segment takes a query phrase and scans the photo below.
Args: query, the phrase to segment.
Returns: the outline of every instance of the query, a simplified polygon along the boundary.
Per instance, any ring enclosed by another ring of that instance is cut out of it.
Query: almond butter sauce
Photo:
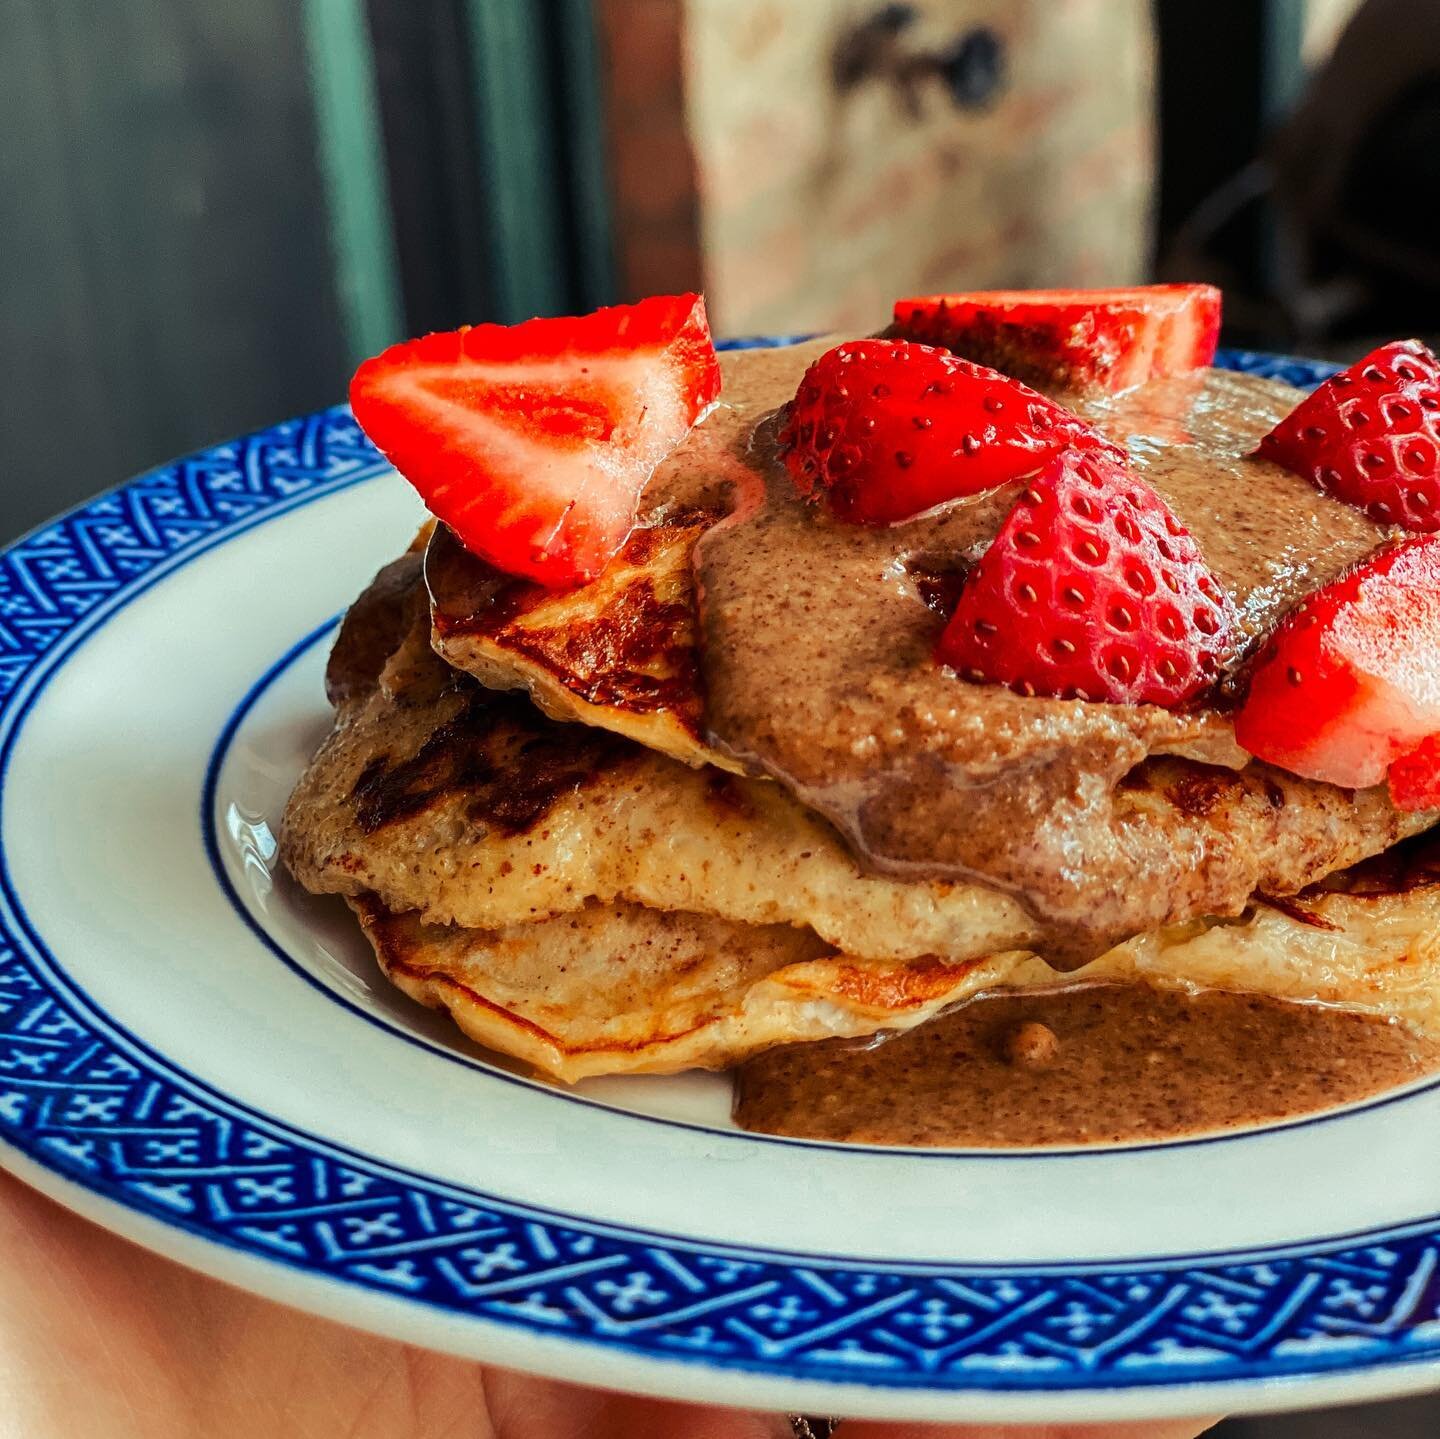
[[[743,1064],[736,1073],[734,1118],[745,1129],[802,1138],[878,1145],[991,1148],[1095,1144],[1167,1139],[1261,1125],[1366,1099],[1440,1069],[1440,1047],[1401,1026],[1347,1012],[1247,995],[1104,985],[1037,994],[983,997],[907,1033],[870,1045],[836,1040],[772,1050]]]
[[[775,423],[764,414],[790,397],[805,367],[825,346],[820,343],[760,355],[727,381],[726,398],[757,423],[735,435],[745,459],[735,509],[696,545],[706,721],[712,744],[786,784],[839,827],[868,868],[894,873],[976,880],[1014,892],[1051,932],[1047,952],[1067,960],[1095,952],[1109,941],[1190,913],[1237,913],[1256,887],[1284,891],[1318,873],[1382,848],[1402,832],[1382,795],[1333,804],[1339,793],[1314,785],[1322,819],[1298,802],[1283,822],[1292,839],[1311,827],[1279,873],[1271,835],[1188,827],[1116,787],[1148,755],[1181,754],[1224,767],[1244,764],[1223,713],[1023,698],[998,687],[968,684],[935,663],[932,650],[942,621],[931,606],[936,572],[966,566],[984,553],[1013,501],[1018,486],[1006,486],[898,526],[876,530],[843,523],[801,499],[775,454]],[[1245,458],[1261,436],[1295,405],[1297,391],[1253,376],[1206,370],[1080,409],[1119,441],[1194,535],[1213,570],[1235,599],[1245,629],[1235,658],[1296,599],[1376,548],[1387,531],[1272,464]]]
[[[732,512],[695,545],[701,639],[696,689],[709,742],[787,785],[844,833],[867,869],[989,883],[1016,893],[1050,928],[1049,958],[1086,958],[1116,939],[1188,915],[1238,913],[1255,890],[1285,895],[1392,843],[1435,818],[1398,820],[1381,794],[1353,795],[1249,765],[1234,746],[1222,703],[1196,713],[1029,699],[966,683],[934,666],[932,646],[967,569],[992,540],[1017,491],[1012,485],[890,529],[860,530],[800,501],[774,453],[775,416],[827,342],[727,357],[723,403],[657,473],[642,504],[643,525],[698,508]],[[737,1071],[735,1120],[748,1129],[849,1143],[993,1147],[1142,1141],[1256,1125],[1360,1100],[1440,1069],[1440,1046],[1402,1027],[1348,1012],[1248,996],[1106,985],[982,998],[906,1034],[869,1044],[835,1041],[770,1051]],[[1074,406],[1127,447],[1134,463],[1172,506],[1237,604],[1243,628],[1231,668],[1288,607],[1384,541],[1386,530],[1248,452],[1299,397],[1290,388],[1250,376],[1213,371]],[[516,614],[516,586],[443,543],[427,563],[437,626],[489,631]]]
[[[1255,890],[1283,895],[1380,850],[1435,819],[1397,816],[1381,790],[1353,794],[1248,765],[1233,804],[1203,815],[1169,800],[1143,777],[1180,757],[1217,785],[1246,765],[1221,701],[1191,712],[1019,697],[999,687],[969,684],[934,662],[933,647],[964,570],[984,552],[1014,501],[1015,483],[888,529],[838,523],[823,504],[803,503],[775,453],[776,416],[828,339],[786,348],[725,355],[723,401],[656,473],[642,500],[641,525],[658,525],[675,513],[730,511],[694,543],[699,649],[693,696],[709,744],[750,771],[775,778],[838,828],[867,870],[918,878],[980,882],[1015,894],[1043,927],[1046,957],[1071,966],[1138,932],[1193,916],[1238,914]],[[1375,549],[1389,532],[1295,476],[1247,454],[1298,399],[1298,391],[1251,375],[1210,371],[1150,384],[1117,399],[1071,403],[1120,442],[1194,535],[1210,566],[1235,599],[1243,627],[1230,668],[1292,602]],[[493,626],[512,606],[509,591],[455,545],[443,557],[434,545],[427,565],[437,633]]]

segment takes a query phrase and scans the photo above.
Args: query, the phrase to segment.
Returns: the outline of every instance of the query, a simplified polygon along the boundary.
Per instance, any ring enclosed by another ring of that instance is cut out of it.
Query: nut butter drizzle
[[[1011,485],[884,530],[844,524],[799,497],[775,454],[773,417],[827,341],[749,356],[742,372],[726,374],[727,400],[752,423],[732,438],[748,473],[731,516],[702,535],[695,552],[708,738],[718,748],[786,784],[844,833],[866,868],[906,876],[982,882],[1015,893],[1046,928],[1046,952],[1067,962],[1093,955],[1116,938],[1199,913],[1238,913],[1256,887],[1284,889],[1288,875],[1267,872],[1269,846],[1262,842],[1218,844],[1216,831],[1184,823],[1120,781],[1148,757],[1170,754],[1229,768],[1244,764],[1223,714],[1022,698],[997,687],[967,685],[935,665],[931,653],[941,620],[926,602],[923,572],[971,562],[991,542],[1015,495]],[[1295,391],[1255,377],[1210,370],[1079,409],[1130,449],[1137,467],[1172,506],[1236,600],[1247,638],[1261,635],[1294,600],[1377,547],[1388,531],[1274,466],[1245,456],[1295,401]],[[1358,800],[1354,815],[1367,832],[1352,846],[1336,845],[1333,862],[1311,855],[1319,873],[1392,842],[1401,831],[1383,798]],[[1310,817],[1317,845],[1334,820]],[[666,468],[684,470],[683,450]]]
[[[1153,989],[1143,986],[1090,985],[1042,993],[983,997],[914,1030],[865,1048],[842,1040],[774,1050],[742,1064],[736,1075],[735,1119],[745,1129],[836,1142],[906,1146],[995,1148],[1139,1142],[1250,1127],[1360,1101],[1440,1069],[1440,1047],[1398,1025],[1343,1011],[1240,994]]]
[[[1223,713],[1029,699],[963,681],[936,666],[931,653],[958,576],[992,541],[1016,493],[1014,484],[884,530],[842,524],[799,498],[774,453],[775,415],[829,341],[723,355],[724,401],[655,474],[642,500],[642,526],[681,512],[730,512],[694,544],[699,653],[688,697],[671,709],[747,770],[779,779],[845,835],[865,869],[916,878],[979,882],[1013,893],[1037,919],[1046,955],[1062,964],[1078,962],[1135,933],[1196,914],[1237,914],[1256,889],[1281,894],[1388,845],[1406,832],[1382,795],[1356,796],[1246,771],[1221,822],[1170,804],[1176,764],[1221,779],[1245,763]],[[1297,598],[1371,551],[1388,532],[1273,465],[1244,457],[1297,398],[1293,390],[1255,377],[1211,370],[1076,408],[1129,448],[1135,465],[1175,509],[1236,601],[1247,638],[1258,636]],[[494,578],[460,574],[435,613],[437,628],[482,628],[512,615],[514,602]]]

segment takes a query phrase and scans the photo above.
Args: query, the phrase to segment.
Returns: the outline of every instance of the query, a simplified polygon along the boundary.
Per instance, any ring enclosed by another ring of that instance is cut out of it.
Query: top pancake
[[[1011,486],[887,530],[838,524],[821,506],[803,504],[775,459],[769,417],[793,392],[804,369],[830,342],[725,356],[725,403],[655,475],[638,530],[622,559],[595,584],[557,597],[504,580],[439,536],[426,556],[436,651],[489,685],[526,688],[549,714],[616,731],[665,754],[775,778],[839,829],[871,872],[982,885],[1014,894],[1039,924],[1047,952],[1080,956],[1179,918],[1239,913],[1256,886],[1289,893],[1434,821],[1434,816],[1397,815],[1383,790],[1358,795],[1247,765],[1224,714],[1022,698],[998,687],[969,685],[932,661],[945,593],[989,542],[1014,498]],[[1089,416],[1120,440],[1187,525],[1237,603],[1248,644],[1300,597],[1373,550],[1387,532],[1277,467],[1246,458],[1259,436],[1294,405],[1299,393],[1253,377],[1209,372],[1088,406]],[[1197,786],[1211,795],[1200,808],[1155,802],[1179,756],[1204,763]]]
[[[623,549],[594,583],[575,591],[552,592],[530,582],[506,576],[465,552],[447,529],[438,527],[425,554],[425,574],[433,600],[432,642],[440,656],[492,689],[523,689],[550,718],[599,726],[692,765],[707,764],[742,774],[744,766],[704,742],[692,557],[695,541],[724,513],[719,507],[661,511],[633,532]]]

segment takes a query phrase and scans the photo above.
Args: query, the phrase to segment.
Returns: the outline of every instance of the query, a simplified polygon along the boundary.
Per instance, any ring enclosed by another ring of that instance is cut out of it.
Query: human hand
[[[95,1227],[0,1173],[0,1439],[248,1439],[271,1434],[301,1439],[632,1439],[790,1439],[791,1427],[783,1416],[749,1414],[604,1393],[491,1368],[363,1334],[271,1303],[184,1269]],[[1211,1421],[1086,1428],[1061,1426],[1032,1430],[933,1427],[848,1421],[837,1432],[837,1439],[1192,1439]]]

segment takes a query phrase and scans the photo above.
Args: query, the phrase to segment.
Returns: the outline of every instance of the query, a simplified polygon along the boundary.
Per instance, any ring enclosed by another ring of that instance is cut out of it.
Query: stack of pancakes
[[[722,356],[729,407],[703,424],[651,483],[639,529],[597,582],[559,594],[495,573],[436,528],[380,573],[347,614],[326,674],[336,724],[290,798],[281,834],[284,860],[306,889],[346,897],[391,981],[424,1004],[447,1008],[469,1036],[567,1082],[595,1074],[727,1067],[769,1046],[909,1028],[975,995],[1097,980],[1247,991],[1365,1011],[1440,1034],[1440,878],[1413,839],[1435,816],[1398,816],[1380,795],[1354,795],[1265,770],[1214,739],[1220,718],[1161,744],[1103,792],[1115,815],[1105,841],[1116,854],[1134,839],[1137,865],[1170,833],[1194,876],[1165,903],[1078,950],[1055,943],[1055,926],[1020,889],[909,865],[882,870],[783,773],[757,773],[717,746],[707,720],[700,635],[715,630],[696,596],[695,545],[744,495],[756,425],[789,395],[817,349],[803,346],[775,354]],[[923,626],[939,627],[920,565],[881,575]],[[1096,879],[1095,909],[1122,915],[1112,880]],[[1067,880],[1084,902],[1084,834]],[[1240,873],[1263,882],[1264,893],[1232,895]],[[1016,810],[1016,823],[1041,832],[1048,816]],[[1016,697],[989,691],[1004,726]],[[1288,409],[1295,394],[1275,386],[1272,409]],[[1000,804],[976,789],[969,804]]]

